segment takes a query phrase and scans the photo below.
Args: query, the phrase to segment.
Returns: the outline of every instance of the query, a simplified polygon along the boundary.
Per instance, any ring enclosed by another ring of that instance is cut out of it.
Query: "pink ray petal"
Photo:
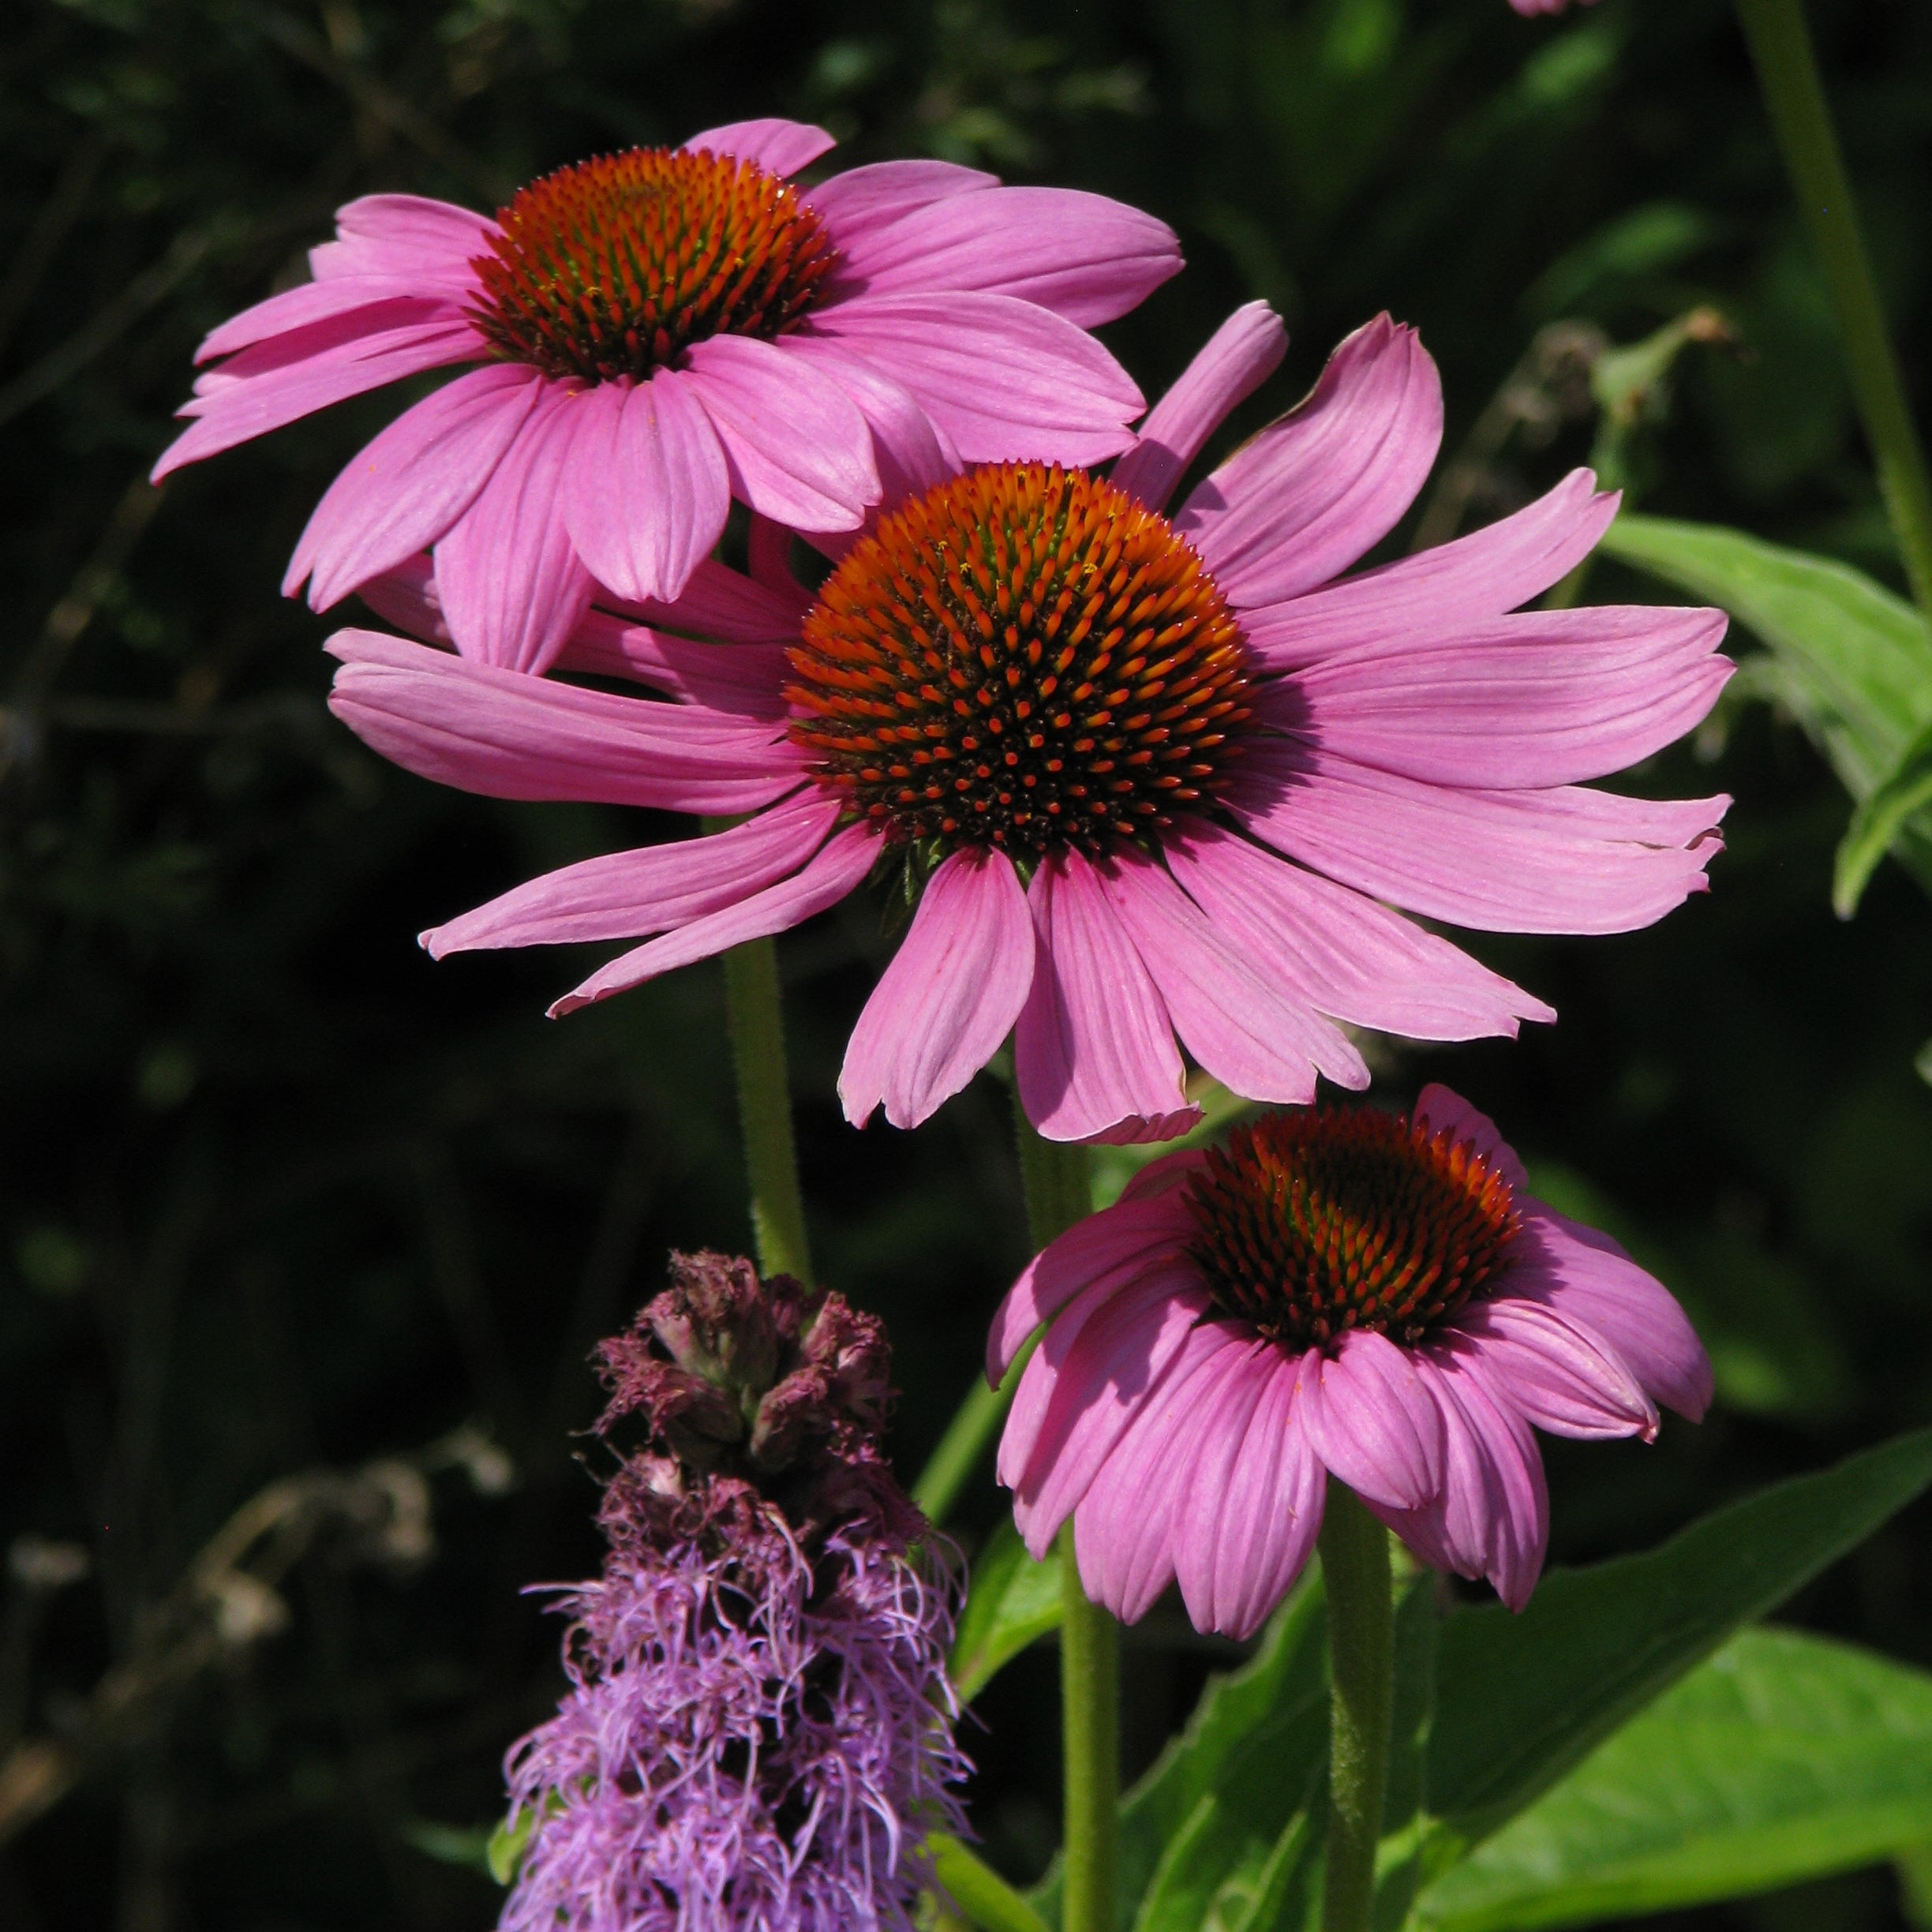
[[[894,504],[957,475],[964,466],[949,438],[906,388],[832,339],[799,333],[786,339],[786,354],[803,360],[835,381],[857,406],[870,428],[883,503]],[[829,552],[842,554],[843,544],[820,544]]]
[[[1211,1305],[1208,1290],[1191,1264],[1155,1269],[1110,1296],[1077,1327],[1068,1319],[1081,1309],[1079,1301],[1049,1331],[1023,1375],[1019,1395],[1031,1398],[1024,1409],[1017,1395],[1006,1432],[1013,1451],[1027,1445],[1024,1466],[1002,1440],[1000,1478],[1015,1490],[1015,1522],[1036,1558],[1042,1556],[1114,1446],[1176,1355],[1199,1333]],[[1061,1323],[1073,1329],[1070,1344],[1061,1346]]]
[[[193,358],[197,366],[322,323],[348,328],[350,337],[395,325],[394,317],[421,315],[426,301],[433,302],[415,278],[400,275],[359,275],[331,281],[305,283],[275,294],[228,319],[204,337]]]
[[[644,384],[602,384],[582,394],[575,406],[575,440],[563,480],[561,507],[564,523],[576,553],[592,575],[623,599],[674,599],[722,534],[730,505],[731,483],[724,450],[689,376],[661,369]]]
[[[562,513],[562,500],[584,392],[545,384],[515,440],[469,508],[434,546],[435,571],[443,614],[459,653],[474,661],[535,674],[548,669],[589,607],[593,582],[575,552]]]
[[[1317,1069],[1346,1086],[1366,1086],[1368,1070],[1344,1035],[1294,998],[1288,988],[1263,980],[1260,963],[1238,953],[1189,900],[1159,863],[1124,851],[1109,860],[1099,873],[1108,896],[1159,990],[1181,1039],[1202,1066],[1236,1093],[1251,1099],[1303,1104],[1312,1098]]]
[[[1252,1345],[1227,1325],[1211,1321],[1195,1328],[1093,1477],[1073,1511],[1076,1556],[1085,1593],[1125,1623],[1138,1622],[1175,1576],[1177,1548],[1187,1531],[1181,1507],[1204,1437],[1227,1405],[1241,1402]]]
[[[1595,606],[1500,617],[1466,629],[1438,625],[1423,639],[1404,637],[1331,655],[1294,680],[1294,727],[1339,757],[1425,781],[1468,788],[1544,788],[1601,777],[1642,760],[1694,727],[1708,713],[1735,666],[1715,653],[1728,621],[1720,611],[1642,606]]]
[[[1570,1323],[1557,1309],[1510,1294],[1506,1275],[1495,1294],[1470,1301],[1436,1332],[1442,1335],[1466,1337],[1481,1358],[1485,1375],[1496,1394],[1530,1422],[1550,1432],[1582,1440],[1615,1439],[1634,1435],[1653,1441],[1658,1426],[1657,1412],[1628,1367],[1610,1347],[1583,1326]]]
[[[1119,453],[1132,439],[1125,425],[1145,407],[1139,390],[1108,352],[1079,328],[1045,309],[1003,295],[976,294],[868,296],[831,306],[814,316],[811,332],[846,344],[907,388],[934,419],[968,462],[1036,459],[1093,464]]]
[[[1327,1471],[1304,1438],[1294,1406],[1299,1360],[1257,1337],[1202,1421],[1178,1501],[1174,1551],[1178,1580],[1191,1619],[1198,1630],[1245,1639],[1260,1627],[1302,1569],[1313,1549],[1323,1516]]]
[[[1068,189],[994,187],[926,203],[893,220],[838,227],[839,256],[827,294],[846,296],[975,291],[1005,295],[1039,305],[1084,328],[1096,327],[1126,313],[1182,266],[1178,238],[1166,224],[1129,206],[1096,194]]]
[[[678,598],[671,603],[648,599],[634,605],[617,600],[614,607],[653,626],[700,638],[732,643],[789,645],[797,641],[799,622],[812,601],[800,586],[784,593],[709,559],[699,564]]]
[[[1580,468],[1526,507],[1462,537],[1272,605],[1242,611],[1242,629],[1249,644],[1271,668],[1294,668],[1316,663],[1334,653],[1393,638],[1428,638],[1439,627],[1458,627],[1501,616],[1549,589],[1593,550],[1619,507],[1618,494],[1596,492],[1593,473]]]
[[[556,670],[632,680],[710,710],[774,722],[787,714],[784,691],[790,671],[782,649],[773,645],[724,644],[680,636],[593,608],[565,644],[554,663]]]
[[[908,214],[957,196],[999,188],[997,175],[936,159],[905,159],[873,163],[846,170],[800,191],[804,200],[825,219],[841,251],[861,245],[877,230],[893,227]]]
[[[1704,869],[1721,846],[1714,833],[1730,799],[1652,802],[1571,786],[1530,792],[1468,791],[1439,787],[1363,766],[1313,747],[1256,746],[1228,799],[1237,817],[1271,845],[1343,884],[1422,915],[1485,930],[1607,934],[1650,924],[1707,885]]]
[[[787,177],[807,167],[837,144],[835,137],[821,128],[777,117],[724,124],[693,136],[683,144],[684,152],[702,152],[747,160],[779,177]]]
[[[375,437],[334,481],[309,519],[283,579],[283,594],[293,596],[309,578],[311,608],[324,611],[372,578],[396,568],[436,543],[470,507],[514,441],[545,386],[545,379],[533,369],[498,363],[466,372],[411,407]]]
[[[1201,822],[1169,838],[1165,855],[1175,878],[1215,926],[1249,957],[1271,959],[1316,1011],[1351,1024],[1431,1039],[1465,1039],[1489,1035],[1516,1035],[1520,1019],[1552,1020],[1554,1011],[1450,944],[1351,889],[1302,870],[1227,829]]]
[[[551,1005],[550,1016],[558,1018],[683,965],[710,957],[748,939],[768,937],[793,927],[837,902],[862,882],[878,858],[876,835],[864,826],[851,826],[837,831],[798,874],[719,912],[706,915],[618,957]]]
[[[475,286],[473,259],[488,252],[490,238],[502,232],[494,219],[467,208],[430,198],[399,193],[364,196],[336,211],[336,240],[309,250],[311,270],[319,281],[346,277],[386,275],[410,280],[420,290],[426,281],[463,290]]]
[[[421,943],[434,959],[466,950],[635,938],[669,930],[730,907],[799,871],[829,837],[838,820],[838,803],[807,789],[722,833],[600,856],[546,874],[419,936]]]
[[[1410,1117],[1432,1133],[1449,1131],[1457,1141],[1468,1144],[1518,1192],[1528,1189],[1528,1178],[1521,1160],[1492,1119],[1440,1083],[1428,1083],[1420,1091]]]
[[[389,623],[416,639],[453,646],[436,590],[432,560],[425,551],[357,586],[357,593],[368,607]]]
[[[927,882],[905,938],[869,998],[851,1037],[838,1085],[847,1119],[861,1128],[879,1105],[894,1126],[915,1128],[968,1082],[1003,1043],[1024,1003],[1034,974],[1035,941],[1026,898],[1009,859],[997,850],[955,852],[942,861]]]
[[[1166,1005],[1086,856],[1072,848],[1042,859],[1028,892],[1039,942],[1039,964],[1015,1035],[1016,1074],[1022,1105],[1038,1133],[1054,1140],[1136,1141],[1170,1139],[1196,1125],[1201,1115],[1182,1091],[1183,1068]]]
[[[1078,1222],[1034,1256],[1002,1301],[989,1332],[986,1368],[989,1383],[997,1387],[1031,1335],[1089,1287],[1123,1285],[1155,1262],[1173,1258],[1194,1235],[1194,1224],[1184,1195],[1176,1188],[1120,1202]]]
[[[1174,520],[1175,528],[1196,544],[1223,593],[1239,608],[1275,603],[1324,582],[1386,536],[1412,502],[1433,463],[1442,433],[1442,392],[1435,366],[1412,329],[1396,325],[1385,314],[1354,332],[1336,349],[1311,394],[1288,415],[1251,440],[1193,492]]]
[[[204,459],[341,400],[409,376],[475,356],[478,339],[467,321],[445,318],[415,323],[357,337],[294,365],[208,387],[182,413],[196,418],[158,459],[150,474],[155,482],[187,463]]]
[[[1376,1514],[1429,1565],[1466,1576],[1488,1578],[1508,1608],[1518,1612],[1526,1605],[1541,1573],[1547,1548],[1549,1511],[1541,1457],[1528,1426],[1496,1395],[1479,1366],[1459,1350],[1433,1346],[1417,1354],[1417,1371],[1440,1409],[1446,1429],[1446,1476],[1440,1497],[1421,1508],[1406,1512],[1370,1503]]]
[[[856,528],[881,494],[871,430],[856,402],[837,382],[803,356],[791,354],[786,343],[767,343],[743,336],[721,335],[692,344],[687,353],[691,391],[701,402],[724,448],[735,493],[752,509],[796,529],[841,530]]]
[[[1181,477],[1229,414],[1278,369],[1288,346],[1286,328],[1267,303],[1257,301],[1238,308],[1219,328],[1143,421],[1136,440],[1118,459],[1110,475],[1113,483],[1154,510],[1163,511]]]
[[[1630,1368],[1649,1396],[1694,1422],[1702,1420],[1713,1395],[1711,1362],[1683,1309],[1665,1287],[1638,1265],[1612,1237],[1565,1217],[1533,1197],[1518,1196],[1524,1222],[1507,1284],[1511,1294],[1533,1297],[1603,1340]]]
[[[801,776],[799,756],[768,728],[661,702],[589,691],[464,660],[451,653],[371,631],[338,631],[326,647],[343,662],[329,699],[331,710],[376,751],[417,775],[486,796],[629,804],[679,811],[721,813],[754,811],[796,788]]]
[[[1350,1329],[1327,1352],[1312,1349],[1302,1356],[1297,1383],[1297,1408],[1309,1443],[1327,1467],[1366,1500],[1399,1508],[1420,1507],[1440,1492],[1443,1467],[1443,1423],[1435,1399],[1417,1375],[1414,1356],[1372,1330]]]

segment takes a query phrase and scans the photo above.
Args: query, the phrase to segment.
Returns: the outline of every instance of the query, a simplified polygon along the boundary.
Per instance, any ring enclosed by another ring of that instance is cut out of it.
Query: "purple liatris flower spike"
[[[612,1546],[601,1578],[567,1593],[568,1691],[556,1715],[513,1747],[507,1760],[513,1823],[530,1831],[519,1874],[500,1923],[507,1932],[829,1932],[909,1926],[908,1907],[930,1874],[924,1834],[963,1825],[955,1788],[968,1767],[951,1739],[952,1695],[943,1672],[957,1585],[919,1514],[897,1488],[878,1449],[888,1352],[878,1322],[784,1276],[762,1283],[748,1262],[700,1254],[674,1258],[672,1286],[599,1355],[611,1398],[598,1432],[642,1428],[646,1439],[607,1487],[600,1520]]]

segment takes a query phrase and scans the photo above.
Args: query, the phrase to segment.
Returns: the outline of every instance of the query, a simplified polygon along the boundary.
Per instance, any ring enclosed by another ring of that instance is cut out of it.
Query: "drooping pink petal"
[[[878,858],[876,835],[862,824],[837,830],[814,857],[793,877],[752,894],[737,904],[700,917],[616,959],[552,1005],[549,1015],[557,1018],[655,978],[678,967],[708,958],[749,939],[767,937],[789,929],[837,903],[862,882]]]
[[[1620,1357],[1587,1328],[1566,1320],[1557,1308],[1510,1294],[1506,1275],[1494,1294],[1470,1301],[1436,1332],[1466,1338],[1476,1350],[1494,1392],[1532,1423],[1550,1432],[1585,1440],[1638,1436],[1653,1441],[1658,1428],[1657,1410]]]
[[[1524,932],[1607,933],[1644,927],[1707,886],[1704,869],[1721,847],[1714,831],[1729,803],[1728,797],[1658,803],[1574,787],[1507,792],[1448,789],[1361,766],[1313,747],[1256,744],[1229,798],[1235,815],[1269,844],[1345,884],[1418,913],[1477,929]]]
[[[949,437],[907,389],[833,340],[799,332],[786,339],[786,354],[801,358],[833,380],[857,406],[870,428],[883,503],[896,504],[958,474],[963,465]],[[842,542],[849,541],[842,532],[820,548],[842,555]]]
[[[1637,763],[1690,730],[1706,715],[1735,667],[1715,653],[1727,623],[1721,611],[1643,606],[1593,606],[1503,616],[1465,628],[1438,624],[1421,638],[1405,635],[1331,655],[1294,678],[1293,726],[1339,757],[1428,782],[1469,788],[1541,788],[1597,778]]]
[[[1368,1073],[1354,1047],[1333,1026],[1294,999],[1286,987],[1263,980],[1258,962],[1237,953],[1185,895],[1158,862],[1124,851],[1098,870],[1108,897],[1150,973],[1183,1042],[1205,1069],[1243,1097],[1299,1104],[1312,1098],[1317,1069],[1346,1086],[1365,1087]]]
[[[340,343],[299,362],[205,388],[181,414],[194,417],[190,426],[161,455],[150,475],[157,482],[176,470],[277,429],[323,407],[393,381],[475,355],[477,339],[470,324],[461,320],[440,319],[388,328]],[[237,357],[215,374],[223,374],[241,359]]]
[[[1279,367],[1288,346],[1286,328],[1267,304],[1259,301],[1244,305],[1224,322],[1141,424],[1137,436],[1110,471],[1110,481],[1152,509],[1163,511],[1183,475],[1227,416]]]
[[[1413,556],[1336,581],[1282,602],[1243,610],[1241,622],[1246,642],[1271,668],[1290,669],[1316,663],[1331,653],[1394,638],[1427,640],[1441,627],[1460,627],[1502,616],[1549,589],[1593,550],[1615,515],[1620,499],[1616,492],[1597,493],[1593,472],[1578,468],[1536,502],[1479,530]]]
[[[1177,1504],[1174,1554],[1177,1575],[1190,1619],[1198,1630],[1245,1640],[1264,1622],[1302,1569],[1314,1548],[1323,1517],[1327,1471],[1302,1435],[1294,1399],[1299,1362],[1273,1343],[1257,1338],[1216,1404],[1204,1414]]]
[[[305,283],[275,294],[228,319],[204,337],[193,358],[197,366],[298,331],[308,331],[324,323],[349,332],[333,337],[339,341],[395,325],[399,318],[436,320],[433,310],[425,310],[426,294],[417,279],[403,275],[361,275],[328,281]]]
[[[1245,956],[1270,958],[1284,977],[1291,976],[1315,1010],[1352,1024],[1429,1039],[1464,1039],[1496,1034],[1515,1037],[1520,1019],[1553,1020],[1555,1011],[1451,945],[1354,890],[1301,869],[1226,829],[1204,822],[1170,837],[1164,848],[1170,871],[1216,928],[1239,945]]]
[[[283,594],[294,596],[307,579],[312,608],[325,610],[374,577],[396,568],[436,543],[470,507],[515,439],[546,384],[537,370],[498,363],[466,372],[411,407],[375,437],[334,481],[308,522],[283,579]]]
[[[1111,1449],[1176,1355],[1200,1330],[1211,1305],[1208,1289],[1191,1264],[1159,1267],[1103,1300],[1083,1323],[1079,1299],[1048,1331],[1024,1373],[1001,1447],[999,1478],[1015,1491],[1014,1520],[1032,1553],[1041,1557]]]
[[[309,250],[310,268],[319,281],[349,276],[391,275],[411,281],[420,290],[427,283],[461,292],[475,286],[471,262],[488,251],[490,238],[501,232],[493,219],[455,204],[410,194],[386,193],[362,197],[337,210],[335,240]]]
[[[1434,1346],[1417,1354],[1416,1368],[1443,1416],[1446,1431],[1445,1476],[1441,1494],[1433,1502],[1413,1511],[1394,1510],[1371,1503],[1375,1513],[1430,1565],[1470,1578],[1487,1577],[1512,1612],[1524,1608],[1540,1575],[1548,1545],[1548,1498],[1540,1453],[1528,1425],[1496,1396],[1477,1360],[1461,1347]]]
[[[1527,1189],[1528,1179],[1521,1159],[1491,1118],[1440,1083],[1429,1083],[1421,1090],[1412,1112],[1412,1119],[1435,1134],[1448,1130],[1457,1141],[1469,1144],[1518,1193]]]
[[[1003,1043],[1024,1003],[1034,974],[1035,940],[1024,892],[1005,853],[994,850],[953,852],[931,874],[902,944],[869,998],[848,1043],[838,1085],[847,1120],[862,1128],[878,1105],[897,1127],[915,1128],[968,1082]]]
[[[376,751],[419,776],[487,796],[630,804],[684,811],[724,813],[756,811],[797,787],[801,776],[799,754],[769,727],[661,702],[586,690],[470,661],[379,633],[350,630],[335,633],[326,648],[343,662],[330,696],[331,709]]]
[[[416,639],[453,646],[436,590],[432,557],[424,552],[357,586],[357,593],[369,608],[395,627]]]
[[[785,343],[721,335],[692,344],[687,354],[691,392],[702,404],[724,448],[734,493],[754,510],[796,529],[835,530],[856,529],[881,494],[871,430],[856,402],[835,380]]]
[[[1123,1622],[1132,1623],[1144,1616],[1175,1575],[1177,1547],[1185,1532],[1181,1503],[1204,1436],[1227,1405],[1241,1402],[1254,1355],[1254,1343],[1229,1324],[1210,1321],[1193,1330],[1086,1488],[1073,1511],[1075,1553],[1084,1591]]]
[[[571,545],[590,575],[623,599],[675,599],[723,533],[731,501],[731,483],[723,447],[687,375],[660,369],[646,383],[602,383],[581,394],[575,406],[575,436],[563,479],[560,511]]]
[[[1275,603],[1324,583],[1386,536],[1413,500],[1432,464],[1440,441],[1443,402],[1436,369],[1412,329],[1396,325],[1385,315],[1357,330],[1337,348],[1308,399],[1249,443],[1193,492],[1174,521],[1175,528],[1196,544],[1222,591],[1237,608]]]
[[[1067,189],[994,187],[925,203],[893,219],[833,224],[839,253],[827,297],[979,291],[1009,296],[1045,307],[1083,328],[1096,327],[1126,313],[1182,266],[1178,238],[1166,224],[1128,205],[1094,193]]]
[[[838,818],[838,803],[807,789],[721,833],[601,856],[546,874],[419,936],[424,948],[435,958],[466,950],[635,938],[672,929],[738,903],[799,871],[829,835]]]
[[[1350,1328],[1329,1350],[1312,1349],[1301,1357],[1296,1402],[1303,1432],[1326,1467],[1368,1501],[1398,1508],[1418,1508],[1440,1492],[1443,1473],[1443,1422],[1435,1398],[1416,1374],[1414,1356],[1374,1331]]]
[[[1018,1020],[1015,1039],[1016,1076],[1022,1105],[1036,1130],[1049,1140],[1117,1142],[1166,1140],[1189,1129],[1201,1118],[1181,1088],[1184,1070],[1166,1006],[1086,856],[1071,848],[1041,859],[1028,892],[1039,940],[1039,956],[1031,994]]]
[[[725,124],[695,134],[683,144],[684,152],[702,152],[747,160],[779,177],[787,177],[807,167],[837,144],[835,138],[822,128],[777,117]]]
[[[558,653],[555,669],[632,680],[710,710],[774,721],[787,713],[784,691],[789,672],[782,648],[775,645],[724,643],[687,638],[592,608]]]
[[[650,599],[634,604],[620,600],[615,607],[651,626],[699,638],[733,643],[788,645],[796,641],[799,620],[812,600],[800,586],[784,593],[715,561],[708,559],[698,564],[679,597],[672,604]]]
[[[860,245],[878,230],[893,226],[910,213],[954,197],[999,187],[999,178],[991,174],[935,159],[905,159],[873,163],[844,171],[800,191],[802,198],[824,218],[841,251]]]
[[[593,582],[575,552],[562,514],[562,500],[583,392],[546,383],[515,437],[469,508],[434,545],[433,554],[440,606],[459,653],[473,661],[536,674],[548,669],[590,605]]]
[[[1682,1307],[1664,1286],[1638,1266],[1612,1237],[1563,1216],[1534,1197],[1518,1196],[1523,1223],[1507,1284],[1511,1294],[1533,1297],[1600,1338],[1627,1364],[1649,1396],[1694,1422],[1702,1420],[1713,1397],[1712,1364]]]
[[[1123,1200],[1078,1222],[1034,1256],[1003,1298],[989,1331],[987,1361],[988,1383],[997,1387],[1031,1335],[1089,1286],[1120,1286],[1154,1262],[1171,1257],[1194,1235],[1194,1225],[1184,1196],[1175,1188]]]
[[[1085,331],[1050,312],[1005,295],[976,294],[868,296],[831,306],[812,317],[812,332],[848,345],[908,390],[947,434],[967,462],[1036,459],[1082,464],[1099,462],[1120,452],[1132,439],[1126,426],[1145,406],[1140,391],[1113,357]]]

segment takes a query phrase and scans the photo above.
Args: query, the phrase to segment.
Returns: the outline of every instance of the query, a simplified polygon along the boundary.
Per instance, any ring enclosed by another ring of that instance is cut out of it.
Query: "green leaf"
[[[1908,821],[1932,802],[1932,728],[1928,728],[1911,742],[1896,769],[1858,805],[1839,848],[1835,866],[1833,897],[1834,909],[1841,919],[1852,917],[1869,878]]]
[[[1551,1572],[1519,1617],[1496,1605],[1459,1612],[1443,1623],[1439,1642],[1436,1709],[1428,1777],[1441,1825],[1429,1848],[1432,1873],[1500,1829],[1745,1623],[1763,1615],[1864,1537],[1932,1482],[1932,1428],[1904,1435],[1820,1473],[1792,1480],[1704,1518],[1654,1551],[1580,1570]]]
[[[1425,1894],[1417,1919],[1442,1932],[1528,1932],[1685,1907],[1810,1880],[1908,1852],[1932,1837],[1932,1676],[1852,1647],[1784,1630],[1747,1631],[1602,1747],[1544,1799]]]
[[[968,1600],[959,1623],[948,1672],[962,1701],[975,1697],[1005,1663],[1060,1623],[1061,1601],[1061,1564],[1057,1546],[1044,1562],[1035,1562],[1028,1555],[1009,1516],[1002,1521],[973,1566]]]
[[[403,1822],[399,1834],[412,1848],[438,1863],[467,1868],[480,1873],[492,1873],[489,1848],[496,1833],[489,1828],[454,1826],[430,1820],[414,1819]]]
[[[534,1834],[538,1816],[537,1808],[526,1807],[515,1819],[504,1818],[489,1836],[485,1849],[486,1866],[490,1874],[500,1885],[508,1886],[515,1881],[519,1864]]]
[[[984,1932],[1049,1932],[1046,1923],[1024,1897],[958,1840],[945,1834],[934,1833],[927,1840],[936,1879],[968,1923]]]
[[[1772,663],[1754,669],[1751,688],[1785,705],[1823,752],[1855,802],[1864,804],[1900,769],[1909,747],[1932,723],[1932,635],[1913,606],[1850,566],[1717,526],[1623,515],[1604,535],[1601,550],[1729,611],[1768,646]],[[1932,891],[1932,814],[1922,809],[1902,818],[1893,835],[1897,856]]]

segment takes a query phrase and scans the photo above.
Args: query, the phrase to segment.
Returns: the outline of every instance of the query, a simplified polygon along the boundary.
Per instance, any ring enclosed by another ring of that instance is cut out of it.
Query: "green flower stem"
[[[1119,1681],[1118,1626],[1110,1613],[1088,1601],[1080,1582],[1070,1522],[1060,1537],[1063,1599],[1061,1640],[1065,1782],[1061,1932],[1114,1932],[1119,1782],[1118,1732]],[[1091,1161],[1086,1148],[1045,1140],[1033,1130],[1015,1095],[1017,1135],[1032,1244],[1038,1250],[1091,1211]],[[987,1435],[1005,1405],[1004,1391],[987,1424]]]
[[[972,1476],[1002,1425],[1034,1345],[1030,1342],[1018,1356],[997,1389],[990,1387],[982,1376],[977,1376],[911,1490],[912,1498],[931,1523],[942,1526],[962,1489]]]
[[[1388,1764],[1393,1687],[1393,1597],[1387,1533],[1351,1491],[1331,1477],[1319,1543],[1330,1633],[1331,1695],[1330,1794],[1321,1932],[1368,1932],[1374,1897],[1376,1859],[1381,1829]]]
[[[1801,0],[1737,0],[1737,12],[1756,68],[1763,99],[1825,276],[1866,432],[1875,459],[1880,485],[1915,601],[1922,611],[1932,615],[1932,494],[1924,449],[1911,419],[1822,86]]]
[[[810,1285],[813,1279],[792,1119],[776,946],[772,938],[747,941],[727,952],[724,958],[728,1029],[733,1049],[757,1260],[762,1275],[789,1274]]]

